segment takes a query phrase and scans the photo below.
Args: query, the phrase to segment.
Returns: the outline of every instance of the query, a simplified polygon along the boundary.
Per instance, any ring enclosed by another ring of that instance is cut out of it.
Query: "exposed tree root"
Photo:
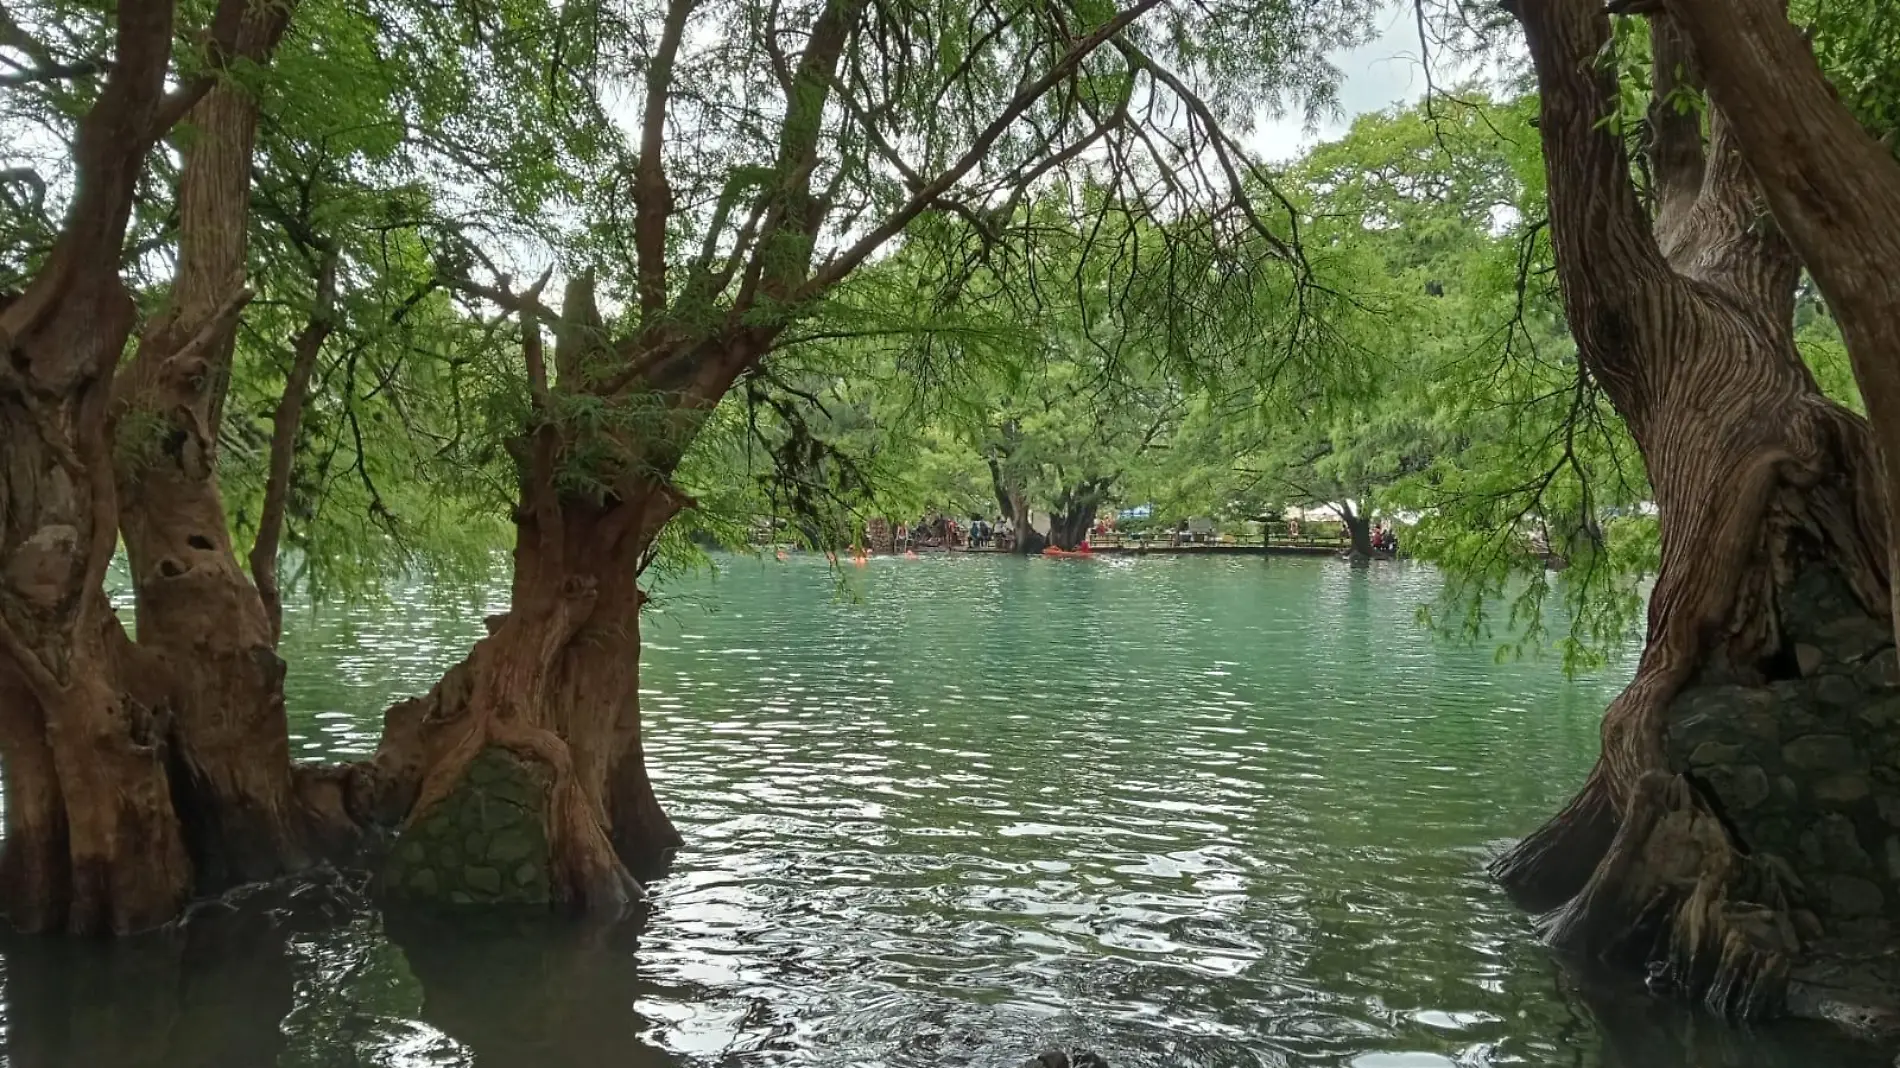
[[[1699,997],[1710,1010],[1748,1019],[1778,1008],[1791,961],[1800,948],[1781,871],[1743,855],[1715,813],[1683,777],[1652,772],[1638,783],[1612,845],[1579,895],[1547,918],[1546,934],[1555,947],[1647,967],[1652,982]]]

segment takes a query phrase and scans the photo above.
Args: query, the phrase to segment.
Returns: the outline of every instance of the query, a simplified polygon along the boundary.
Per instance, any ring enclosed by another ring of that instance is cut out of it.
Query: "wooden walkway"
[[[1263,545],[1259,543],[1214,543],[1175,545],[1165,541],[1141,543],[1113,543],[1092,545],[1092,555],[1111,556],[1174,555],[1239,555],[1334,556],[1349,550],[1351,543],[1344,541],[1334,542],[1302,539],[1297,541],[1276,541]],[[1010,554],[1014,551],[988,547],[979,549],[958,548],[949,551],[959,552]],[[944,551],[936,548],[918,551],[923,552]]]

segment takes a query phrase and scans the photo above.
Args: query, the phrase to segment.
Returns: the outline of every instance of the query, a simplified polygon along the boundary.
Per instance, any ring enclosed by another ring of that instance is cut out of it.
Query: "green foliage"
[[[1363,0],[1227,0],[1158,6],[993,130],[1021,87],[1121,9],[1112,5],[615,0],[303,1],[271,65],[240,64],[221,75],[255,94],[260,110],[249,236],[251,290],[219,425],[221,483],[239,544],[258,527],[271,430],[300,336],[329,317],[298,436],[285,541],[292,578],[315,596],[374,597],[392,577],[424,570],[450,591],[488,583],[512,536],[524,436],[549,423],[559,430],[558,487],[568,495],[604,497],[631,470],[665,471],[695,501],[655,547],[654,573],[700,565],[709,546],[744,546],[763,533],[833,548],[851,542],[871,517],[1000,512],[1013,494],[1038,511],[1152,502],[1163,514],[1240,521],[1295,505],[1406,519],[1405,547],[1448,577],[1430,624],[1514,656],[1554,648],[1573,669],[1601,662],[1640,621],[1641,590],[1658,552],[1640,454],[1568,342],[1553,273],[1533,99],[1477,84],[1443,88],[1425,105],[1360,116],[1346,136],[1277,171],[1251,165],[1236,140],[1259,114],[1326,107],[1334,97],[1327,49],[1361,40],[1375,5]],[[71,190],[70,140],[110,58],[111,7],[96,0],[25,0],[0,10],[0,132],[0,297],[17,290],[44,261]],[[1878,135],[1900,129],[1900,25],[1869,0],[1797,0],[1793,9],[1851,109]],[[544,406],[531,402],[517,283],[550,268],[558,282],[596,276],[603,321]],[[152,160],[136,209],[123,272],[144,309],[163,303],[176,247],[178,150],[198,134],[185,124]],[[677,385],[594,389],[668,344],[759,344],[731,393],[682,403]],[[1638,139],[1652,88],[1646,23],[1623,17],[1607,53],[1625,93],[1608,123]],[[1817,297],[1801,296],[1797,339],[1823,389],[1859,406],[1839,334]],[[1431,46],[1493,57],[1509,40],[1494,12],[1431,0],[1423,11],[1467,15]],[[843,19],[841,58],[829,76],[800,74],[800,53],[827,15]],[[655,84],[668,88],[658,138],[667,198],[651,191],[643,113]],[[199,30],[211,4],[182,6],[176,77],[204,68]],[[644,283],[638,265],[642,203],[657,204],[665,263]],[[130,465],[160,443],[134,418],[118,427],[119,459]],[[316,283],[327,259],[337,265],[334,307],[323,308]]]

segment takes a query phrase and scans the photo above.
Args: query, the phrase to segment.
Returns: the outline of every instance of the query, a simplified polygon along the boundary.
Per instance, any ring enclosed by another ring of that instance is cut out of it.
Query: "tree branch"
[[[657,319],[666,307],[666,227],[673,211],[673,195],[664,167],[665,126],[674,65],[686,23],[694,6],[694,0],[670,0],[658,48],[648,68],[640,154],[636,169],[634,234],[638,283],[643,323]]]
[[[274,414],[266,485],[258,527],[249,556],[250,570],[271,624],[273,646],[282,638],[282,601],[278,583],[277,558],[283,528],[295,450],[295,442],[314,369],[324,343],[334,329],[338,251],[333,245],[324,247],[317,275],[315,297],[307,322],[292,345],[293,357],[282,396]]]
[[[965,154],[930,181],[914,190],[910,198],[872,231],[831,260],[800,287],[796,299],[805,300],[822,293],[838,283],[870,255],[906,227],[910,222],[945,194],[986,156],[995,142],[1033,104],[1057,84],[1071,75],[1090,54],[1159,4],[1163,0],[1140,0],[1076,42],[1041,77],[1023,84],[1000,114],[978,134]]]

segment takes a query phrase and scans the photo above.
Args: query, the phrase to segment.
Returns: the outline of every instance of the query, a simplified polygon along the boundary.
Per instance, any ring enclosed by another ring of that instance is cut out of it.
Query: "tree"
[[[1170,219],[1203,259],[1296,264],[1299,252],[1254,205],[1242,178],[1252,171],[1220,124],[1264,93],[1321,87],[1317,49],[1354,31],[1360,6],[1236,2],[1231,9],[1171,9],[1158,0],[1085,12],[907,8],[849,0],[782,6],[673,0],[612,18],[526,2],[298,14],[314,46],[289,45],[291,93],[250,95],[280,27],[253,39],[241,5],[219,12],[204,62],[172,62],[169,6],[120,8],[117,52],[96,103],[76,125],[74,194],[66,228],[51,249],[8,248],[9,276],[32,279],[0,315],[13,369],[0,392],[8,427],[6,571],[8,840],[0,877],[9,915],[26,927],[131,930],[168,919],[191,894],[298,866],[363,823],[399,828],[387,885],[400,893],[493,894],[488,878],[450,890],[412,858],[472,799],[508,792],[523,814],[493,832],[496,854],[531,861],[509,894],[612,911],[639,893],[635,878],[678,840],[646,779],[637,704],[639,581],[687,498],[680,466],[737,381],[764,382],[767,358],[802,340],[791,327],[848,314],[865,267],[898,250],[945,290],[1019,289],[1048,221],[1115,218]],[[291,768],[282,747],[279,546],[292,539],[307,575],[348,570],[320,539],[353,527],[366,551],[412,560],[398,493],[476,501],[500,488],[513,513],[512,607],[428,696],[393,708],[375,761],[332,769]],[[175,284],[151,279],[137,354],[111,382],[136,316],[121,274],[150,267],[125,241],[135,220],[154,249],[179,248]],[[139,605],[138,642],[120,632],[100,588],[117,530],[124,532]],[[325,63],[366,63],[365,53],[416,65],[368,84],[394,104],[321,94],[351,79],[304,78]],[[489,252],[515,240],[564,265],[561,300],[544,302],[553,271],[523,289]],[[153,146],[215,83],[174,174]],[[643,87],[634,139],[625,142],[601,99],[629,81]],[[1183,293],[1173,261],[1123,273],[1150,300]],[[56,137],[87,95],[45,91]],[[250,582],[239,568],[231,527],[253,529]],[[393,111],[352,127],[323,117],[362,106]],[[33,224],[46,198],[22,204],[10,181],[6,209]],[[475,182],[416,183],[437,162]],[[268,308],[233,281],[246,267]],[[450,340],[418,341],[419,322]]]
[[[1900,472],[1900,289],[1888,267],[1900,257],[1900,161],[1853,114],[1830,83],[1801,31],[1789,21],[1786,5],[1769,0],[1719,4],[1698,0],[1671,0],[1665,4],[1625,6],[1658,11],[1652,18],[1672,22],[1693,46],[1695,61],[1708,81],[1711,98],[1730,116],[1736,141],[1760,183],[1777,222],[1823,292],[1839,324],[1889,472]],[[1892,31],[1891,19],[1875,13],[1876,5],[1848,6],[1863,38]],[[1887,475],[1888,528],[1900,531],[1900,474]],[[1870,49],[1892,63],[1891,37]],[[1885,613],[1900,622],[1900,601]]]
[[[0,376],[0,448],[9,460],[0,487],[0,552],[7,580],[0,587],[0,641],[7,659],[0,681],[0,721],[8,767],[8,840],[0,865],[0,905],[20,927],[122,932],[150,926],[174,915],[192,889],[188,858],[172,808],[170,774],[157,747],[148,669],[120,629],[100,586],[116,542],[118,512],[112,462],[112,373],[136,319],[134,305],[120,274],[122,247],[147,152],[210,91],[221,64],[279,33],[239,3],[222,4],[210,22],[205,64],[168,91],[175,13],[170,1],[135,0],[118,6],[113,62],[96,99],[78,122],[73,147],[73,195],[57,237],[22,293],[0,309],[0,347],[8,356]],[[219,292],[209,313],[176,343],[192,359],[198,333],[228,323],[233,294]]]
[[[1889,576],[1878,461],[1866,422],[1823,395],[1793,342],[1796,260],[1777,230],[1759,224],[1758,196],[1720,102],[1709,108],[1708,130],[1678,102],[1698,90],[1694,65],[1670,23],[1652,22],[1653,69],[1646,154],[1656,210],[1647,211],[1617,127],[1615,72],[1596,61],[1611,41],[1610,18],[1587,0],[1514,4],[1537,72],[1553,249],[1568,318],[1583,367],[1621,414],[1642,454],[1660,516],[1662,546],[1645,647],[1634,680],[1605,713],[1602,756],[1582,791],[1563,812],[1500,859],[1493,870],[1528,907],[1555,911],[1552,939],[1583,952],[1652,962],[1670,982],[1724,1010],[1752,1013],[1773,1002],[1808,937],[1793,925],[1797,895],[1783,871],[1801,868],[1789,845],[1763,830],[1730,788],[1691,786],[1681,718],[1694,709],[1716,733],[1730,729],[1743,701],[1788,715],[1808,712],[1819,665],[1863,653],[1817,637],[1818,631],[1886,617]],[[1813,902],[1833,930],[1852,928],[1851,910]]]

